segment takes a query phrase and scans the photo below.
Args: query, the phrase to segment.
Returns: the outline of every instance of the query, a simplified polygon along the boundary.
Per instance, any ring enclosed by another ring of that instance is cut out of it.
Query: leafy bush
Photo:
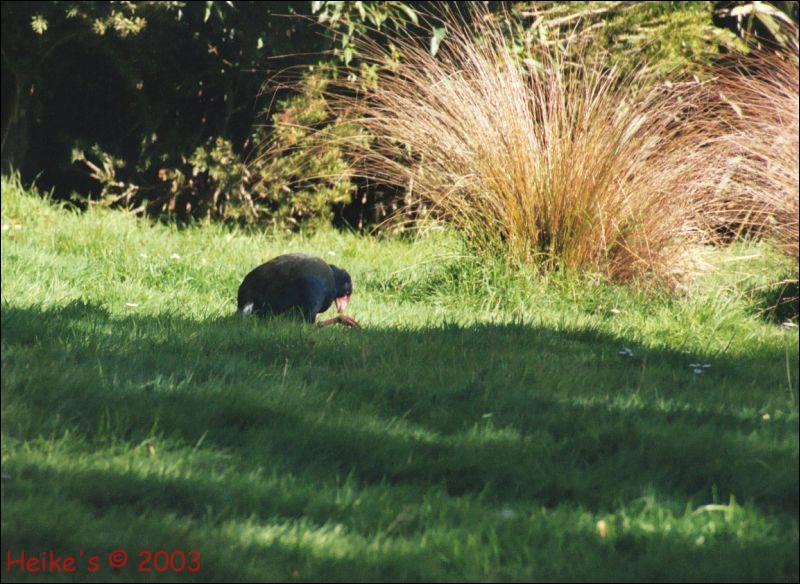
[[[646,63],[662,76],[670,76],[677,72],[698,71],[722,51],[743,49],[744,45],[732,31],[714,26],[714,2],[655,2],[583,1],[574,2],[535,1],[515,3],[513,13],[515,45],[523,55],[543,43],[569,45],[574,48],[579,47],[583,53],[602,53],[617,66],[630,71]]]
[[[3,170],[19,169],[27,183],[37,177],[38,184],[62,198],[76,191],[86,198],[150,213],[256,221],[293,227],[328,221],[332,208],[349,219],[378,221],[409,197],[407,187],[349,176],[342,156],[333,137],[347,131],[347,123],[334,124],[326,141],[316,135],[335,119],[321,119],[322,105],[315,98],[299,96],[295,106],[284,89],[274,99],[294,117],[301,113],[303,100],[314,100],[317,119],[299,120],[293,132],[253,127],[259,121],[274,121],[270,92],[261,91],[265,76],[328,62],[371,84],[386,64],[360,58],[359,41],[369,37],[380,39],[393,61],[403,61],[403,51],[390,39],[418,37],[428,52],[435,56],[446,35],[446,27],[424,9],[439,3],[361,1],[289,2],[7,2],[2,4]],[[585,55],[606,54],[614,65],[628,73],[647,60],[662,77],[677,70],[697,70],[718,52],[745,46],[732,32],[716,26],[722,21],[749,43],[763,35],[776,41],[775,24],[798,18],[796,3],[782,2],[540,2],[487,3],[487,10],[504,17],[510,49],[518,60],[535,62],[540,46],[582,48]],[[464,2],[457,10],[468,11]]]
[[[252,160],[246,160],[235,151],[231,142],[220,137],[210,139],[175,165],[162,167],[158,172],[161,188],[136,185],[119,180],[117,172],[125,163],[94,147],[89,156],[78,150],[72,156],[87,166],[95,179],[102,183],[101,201],[106,204],[142,205],[137,209],[185,217],[192,216],[260,223],[283,229],[320,226],[331,222],[334,208],[350,202],[354,187],[350,179],[350,169],[338,143],[347,140],[357,140],[354,128],[344,119],[331,118],[323,94],[331,71],[323,67],[305,76],[296,94],[279,101],[270,123],[256,128],[250,140],[254,145]]]
[[[256,115],[268,106],[269,96],[261,92],[264,74],[308,62],[308,54],[321,54],[330,44],[324,37],[311,31],[319,26],[305,17],[286,18],[287,14],[309,15],[310,2],[28,2],[3,4],[3,169],[19,168],[27,179],[41,174],[38,183],[64,197],[71,191],[99,193],[102,188],[88,178],[86,161],[70,154],[81,151],[99,168],[113,158],[114,183],[136,184],[136,207],[146,200],[150,211],[172,210],[171,196],[163,169],[178,169],[191,179],[188,162],[200,147],[210,154],[220,140],[229,142],[239,157],[246,155]],[[217,186],[211,182],[206,191],[196,184],[195,195],[212,199]]]
[[[389,27],[397,33],[411,26],[419,26],[418,12],[408,3],[396,1],[369,2],[361,1],[312,1],[311,6],[312,11],[317,17],[317,21],[326,26],[334,40],[334,55],[338,57],[344,65],[349,65],[357,54],[357,40],[364,36],[368,36],[373,32]]]
[[[343,155],[341,144],[348,140],[358,140],[355,129],[345,117],[333,118],[328,109],[324,95],[330,71],[321,68],[303,78],[302,92],[283,101],[273,118],[271,127],[257,130],[254,142],[265,145],[254,161],[249,164],[253,210],[255,214],[276,225],[287,227],[301,225],[316,226],[331,223],[334,207],[350,203],[355,187],[350,179],[350,167]]]

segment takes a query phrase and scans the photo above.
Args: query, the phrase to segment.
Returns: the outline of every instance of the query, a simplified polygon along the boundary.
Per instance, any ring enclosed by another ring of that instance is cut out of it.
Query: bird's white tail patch
[[[242,315],[247,316],[253,313],[254,303],[250,303],[246,304],[241,311]]]

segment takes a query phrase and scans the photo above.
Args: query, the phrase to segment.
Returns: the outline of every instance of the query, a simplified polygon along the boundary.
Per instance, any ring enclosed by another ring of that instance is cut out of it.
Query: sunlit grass
[[[4,178],[2,198],[2,536],[5,549],[109,552],[113,549],[199,549],[204,567],[193,579],[410,580],[578,580],[794,580],[798,573],[798,333],[757,314],[756,290],[769,282],[781,260],[763,244],[694,252],[707,267],[686,291],[668,296],[603,284],[601,279],[512,270],[500,263],[470,258],[454,236],[434,231],[416,240],[383,240],[330,232],[301,236],[248,233],[210,224],[182,229],[153,224],[116,212],[94,210],[81,214],[56,208]],[[316,330],[298,323],[238,318],[234,295],[241,278],[255,265],[285,250],[303,250],[330,258],[353,273],[355,292],[352,308],[365,330]],[[689,365],[698,362],[712,365],[699,375]],[[137,578],[133,564],[116,577]]]

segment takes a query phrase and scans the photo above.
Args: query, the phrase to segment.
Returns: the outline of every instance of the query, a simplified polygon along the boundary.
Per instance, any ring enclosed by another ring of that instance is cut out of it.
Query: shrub
[[[328,224],[332,221],[334,207],[350,203],[354,189],[348,165],[344,158],[341,144],[349,139],[358,141],[356,131],[345,117],[334,119],[328,110],[324,94],[331,72],[322,67],[304,77],[299,93],[281,102],[278,113],[273,116],[271,127],[256,130],[255,142],[262,145],[257,156],[249,165],[253,211],[264,220],[283,227],[304,225],[311,227]]]
[[[337,108],[354,112],[362,129],[376,138],[368,149],[357,143],[352,149],[363,175],[392,184],[409,185],[442,217],[454,225],[475,249],[546,268],[600,271],[613,278],[627,279],[646,274],[666,275],[676,268],[691,231],[692,201],[714,181],[706,169],[714,166],[704,149],[707,127],[691,123],[703,113],[692,84],[655,84],[641,68],[629,74],[598,60],[587,59],[549,44],[535,47],[535,59],[519,63],[499,21],[479,7],[465,17],[445,10],[442,17],[448,33],[437,57],[414,39],[390,33],[382,42],[365,40],[359,50],[363,58],[385,65],[376,87],[353,99],[354,86],[330,98]],[[403,59],[393,59],[398,48]]]
[[[156,184],[126,182],[119,177],[126,162],[108,154],[95,145],[87,153],[80,149],[73,150],[73,160],[84,164],[101,186],[100,203],[108,205],[125,205],[136,210],[185,218],[191,216],[261,224],[283,229],[320,226],[331,222],[335,208],[350,202],[354,188],[339,142],[353,138],[354,128],[344,119],[333,119],[327,109],[323,94],[330,71],[323,67],[305,76],[296,94],[279,101],[269,124],[255,128],[250,138],[251,160],[235,150],[231,141],[221,137],[211,138],[175,163],[158,168]]]
[[[523,51],[542,42],[557,42],[566,40],[574,46],[580,44],[589,53],[606,52],[615,65],[622,68],[635,67],[645,61],[654,68],[659,75],[670,76],[676,71],[699,70],[722,51],[729,51],[746,46],[733,31],[715,26],[715,2],[563,2],[546,0],[514,3],[513,9],[518,18],[514,38]]]

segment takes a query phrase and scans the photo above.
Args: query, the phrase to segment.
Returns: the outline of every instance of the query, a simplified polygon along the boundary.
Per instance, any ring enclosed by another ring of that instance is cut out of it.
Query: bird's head
[[[344,312],[350,300],[352,293],[352,281],[348,272],[339,268],[335,265],[329,264],[334,274],[335,288],[335,302],[337,310],[340,314]]]

